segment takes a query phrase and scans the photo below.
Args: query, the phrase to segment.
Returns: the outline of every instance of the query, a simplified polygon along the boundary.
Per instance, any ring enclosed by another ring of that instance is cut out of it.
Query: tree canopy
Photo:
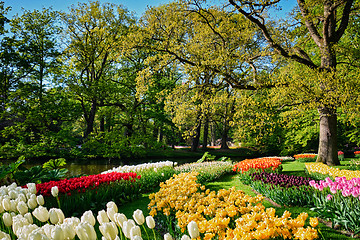
[[[253,147],[264,153],[279,154],[292,154],[308,151],[318,152],[318,161],[333,165],[338,165],[337,150],[358,145],[359,74],[359,1],[355,0],[297,0],[297,6],[287,17],[273,18],[281,9],[281,0],[252,1],[234,0],[213,2],[202,0],[177,0],[155,7],[150,7],[138,19],[123,6],[95,1],[73,5],[65,12],[48,9],[29,11],[25,9],[22,14],[7,18],[7,6],[2,2],[0,6],[0,99],[0,156],[4,158],[16,157],[23,154],[29,157],[101,157],[112,158],[142,156],[148,151],[178,144],[191,146],[194,151],[201,145],[205,148],[216,143],[225,149],[230,144]]]

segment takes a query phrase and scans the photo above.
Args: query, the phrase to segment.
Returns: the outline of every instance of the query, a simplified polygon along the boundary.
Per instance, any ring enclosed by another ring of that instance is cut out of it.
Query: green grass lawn
[[[254,196],[255,194],[251,187],[248,186],[241,183],[237,176],[237,175],[230,174],[222,177],[215,182],[207,183],[206,186],[208,189],[217,191],[221,189],[228,189],[234,186],[237,190],[241,190],[249,195]],[[142,197],[137,200],[122,206],[119,206],[119,211],[125,214],[128,218],[132,218],[132,213],[137,209],[143,210],[145,217],[149,212],[147,206],[150,202],[149,198],[149,194],[143,194]],[[274,207],[276,210],[277,215],[282,215],[285,210],[292,212],[292,217],[296,217],[299,213],[303,212],[307,212],[311,217],[315,217],[316,213],[309,210],[309,208],[301,207],[276,207],[269,201],[264,200],[263,205],[266,207]],[[299,176],[306,176],[304,171],[305,167],[304,163],[299,162],[295,161],[289,162],[283,162],[283,173],[296,175]],[[340,233],[333,229],[328,227],[325,224],[321,223],[319,225],[322,235],[319,239],[329,240],[336,239],[354,239],[352,238]],[[142,236],[146,239],[146,236]]]

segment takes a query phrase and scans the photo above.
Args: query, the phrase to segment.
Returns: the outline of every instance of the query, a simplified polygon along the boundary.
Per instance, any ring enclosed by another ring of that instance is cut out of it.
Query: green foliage
[[[315,162],[317,158],[317,156],[313,157],[309,157],[301,158],[296,159],[296,161],[303,162]]]
[[[176,172],[173,167],[161,167],[163,168],[155,169],[149,169],[137,172],[137,174],[141,175],[141,178],[136,181],[140,184],[140,188],[139,191],[143,193],[148,193],[153,192],[157,190],[161,182],[164,182],[174,175]]]
[[[11,163],[8,165],[0,165],[0,182],[1,184],[5,184],[9,182],[7,181],[10,180],[11,181],[14,177],[14,173],[15,175],[18,170],[19,166],[25,162],[25,161],[24,157],[20,157],[16,162]],[[7,179],[8,177],[9,179]]]
[[[62,158],[57,158],[59,159],[51,159],[45,163],[44,163],[42,167],[47,170],[51,170],[58,169],[66,165],[66,159]]]
[[[212,155],[208,152],[205,152],[201,158],[196,162],[200,163],[206,161],[211,161],[215,160],[216,156]]]

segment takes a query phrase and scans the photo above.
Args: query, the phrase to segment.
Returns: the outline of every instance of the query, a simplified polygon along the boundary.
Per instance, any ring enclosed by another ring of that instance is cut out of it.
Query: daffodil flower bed
[[[313,174],[319,174],[331,176],[332,178],[339,177],[344,177],[349,180],[353,178],[360,178],[360,171],[353,171],[344,169],[340,169],[326,165],[326,164],[315,162],[317,163],[305,163],[306,170],[307,170],[310,175]]]
[[[311,226],[306,226],[305,222],[308,217],[308,213],[302,213],[295,218],[291,218],[291,213],[286,210],[281,217],[275,216],[275,208],[265,208],[262,204],[263,197],[260,195],[253,197],[245,195],[243,191],[236,191],[234,187],[228,190],[222,189],[217,192],[211,191],[196,181],[199,173],[195,172],[177,174],[160,185],[160,190],[156,193],[149,195],[151,201],[149,205],[150,215],[169,219],[168,223],[169,231],[174,233],[174,235],[180,235],[184,233],[190,233],[187,227],[189,223],[193,221],[197,223],[200,236],[195,239],[217,239],[221,240],[226,239],[268,239],[273,238],[316,239],[319,235],[315,228],[318,222],[316,218],[311,218],[310,221]],[[174,224],[171,219],[175,219]]]

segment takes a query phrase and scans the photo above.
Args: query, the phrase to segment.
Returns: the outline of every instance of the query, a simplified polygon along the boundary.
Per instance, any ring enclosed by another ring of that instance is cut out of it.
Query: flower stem
[[[144,225],[144,223],[142,226],[147,236],[147,239],[150,239],[147,231]]]

